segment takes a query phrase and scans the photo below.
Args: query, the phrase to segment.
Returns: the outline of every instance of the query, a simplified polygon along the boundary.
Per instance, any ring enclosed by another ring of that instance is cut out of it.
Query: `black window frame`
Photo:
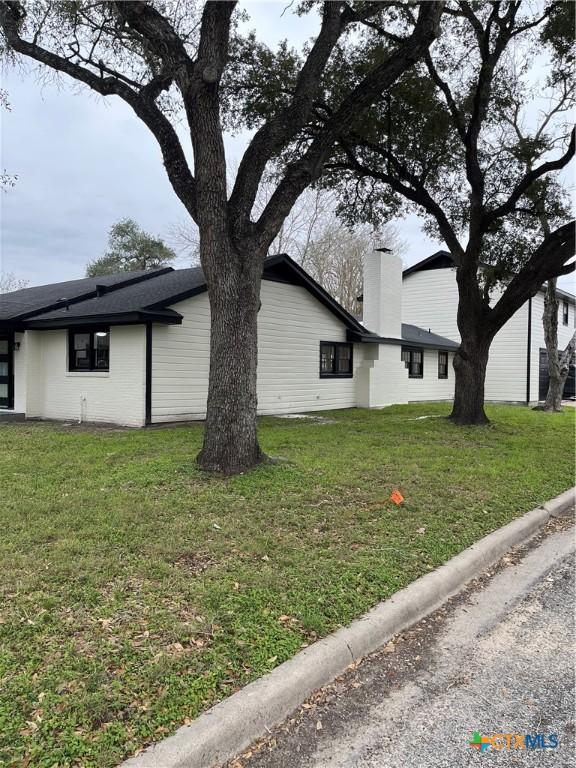
[[[347,342],[320,341],[319,352],[319,376],[323,379],[331,379],[353,378],[353,343]],[[333,367],[331,372],[323,371],[322,364],[322,350],[324,346],[329,346],[334,347]],[[338,372],[339,351],[344,348],[349,349],[349,371],[343,372]]]
[[[449,355],[447,351],[443,350],[438,350],[438,379],[448,379]],[[441,357],[443,357],[446,363],[441,363]],[[445,373],[442,373],[442,367],[445,367]]]
[[[404,362],[405,366],[408,370],[408,378],[420,379],[424,378],[424,348],[408,346],[402,346],[401,351],[401,358]],[[415,352],[420,353],[421,357],[421,361],[420,365],[421,369],[421,373],[414,373],[413,371],[414,363],[413,356]],[[404,356],[408,353],[408,359]]]
[[[68,329],[68,371],[74,373],[108,373],[110,370],[110,326],[89,326],[87,327],[74,327]],[[79,334],[88,334],[90,339],[89,348],[89,355],[90,367],[76,367],[75,360],[74,337]],[[95,365],[95,344],[94,340],[97,333],[104,333],[108,334],[108,365],[105,367]]]
[[[562,319],[563,325],[567,326],[569,323],[569,302],[564,300],[563,299],[562,310]]]

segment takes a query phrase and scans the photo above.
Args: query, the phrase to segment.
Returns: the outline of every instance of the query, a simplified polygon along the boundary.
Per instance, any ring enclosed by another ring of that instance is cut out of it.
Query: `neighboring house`
[[[204,418],[208,387],[210,310],[204,277],[201,268],[177,270],[165,268],[143,273],[129,273],[29,288],[0,296],[0,407],[34,418],[109,422],[132,426]],[[402,268],[399,258],[376,252],[366,259],[364,325],[349,314],[287,255],[276,256],[265,259],[258,326],[258,401],[261,414],[281,414],[352,407],[377,407],[414,400],[441,400],[453,397],[454,379],[452,360],[458,343],[412,324],[402,324],[401,294]]]
[[[520,402],[534,405],[546,397],[548,382],[547,357],[542,319],[545,293],[543,289],[522,306],[494,338],[490,350],[486,378],[485,396],[488,401]],[[455,340],[460,340],[457,323],[458,292],[453,260],[448,252],[440,251],[407,269],[403,272],[402,309],[403,320],[425,327],[430,327],[437,333]],[[558,290],[559,299],[558,338],[560,349],[564,349],[572,337],[575,325],[575,297],[571,294]],[[573,388],[573,375],[567,384]]]

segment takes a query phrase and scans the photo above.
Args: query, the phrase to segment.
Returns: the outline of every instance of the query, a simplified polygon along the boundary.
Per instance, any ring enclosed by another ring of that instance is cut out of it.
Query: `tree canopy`
[[[393,216],[415,211],[425,217],[427,231],[447,244],[454,260],[459,291],[458,323],[462,344],[455,358],[456,380],[453,419],[463,423],[485,423],[483,385],[490,344],[495,334],[547,280],[574,270],[574,222],[570,220],[566,184],[560,173],[574,157],[575,139],[568,117],[574,103],[573,38],[573,3],[547,2],[538,6],[518,1],[478,3],[452,0],[445,5],[440,37],[415,66],[402,74],[384,96],[339,133],[332,159],[327,163],[321,183],[338,191],[341,214],[347,221],[380,223]],[[376,23],[368,25],[353,53],[333,62],[330,83],[337,92],[347,83],[359,79],[397,44],[397,32]],[[397,8],[402,20],[409,26],[415,22],[409,3]],[[320,108],[315,114],[316,126],[322,125],[330,116]],[[550,222],[548,231],[542,232],[542,215]]]
[[[91,277],[131,271],[149,270],[169,265],[176,257],[175,251],[164,243],[159,237],[154,237],[142,230],[135,220],[128,218],[122,218],[110,228],[107,251],[103,256],[94,260],[87,265],[86,276]]]
[[[339,135],[386,92],[396,80],[422,58],[437,35],[443,2],[416,2],[414,25],[403,22],[396,3],[303,0],[294,11],[316,16],[316,34],[297,56],[291,77],[276,77],[277,93],[269,94],[270,81],[261,79],[253,88],[244,74],[257,72],[259,60],[278,56],[240,29],[241,14],[235,2],[182,3],[177,0],[135,0],[120,2],[0,2],[0,25],[4,57],[26,57],[103,95],[121,98],[156,138],[171,186],[200,231],[200,258],[206,277],[211,310],[211,357],[204,446],[197,460],[205,469],[237,473],[265,459],[257,441],[256,412],[257,321],[263,258],[300,194],[320,178]],[[338,91],[332,87],[332,62],[353,55],[363,28],[374,24],[394,30],[398,41],[362,76]],[[262,117],[254,107],[253,131],[228,194],[226,159],[223,134],[232,92],[235,102],[270,103],[272,110]],[[261,180],[274,163],[277,167],[276,187],[262,213],[252,215]],[[188,162],[184,141],[190,144],[194,163]],[[175,130],[179,119],[186,130]],[[325,118],[320,124],[315,116],[321,113]]]

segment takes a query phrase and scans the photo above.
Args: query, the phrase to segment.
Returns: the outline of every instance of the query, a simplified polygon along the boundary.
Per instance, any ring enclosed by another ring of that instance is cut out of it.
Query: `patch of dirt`
[[[208,555],[199,553],[189,552],[190,553],[185,553],[176,559],[175,564],[183,570],[192,575],[199,575],[218,562]]]

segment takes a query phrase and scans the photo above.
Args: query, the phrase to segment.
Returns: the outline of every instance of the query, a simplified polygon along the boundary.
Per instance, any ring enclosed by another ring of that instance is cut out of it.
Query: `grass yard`
[[[449,406],[419,404],[370,412],[355,410],[326,414],[336,421],[329,424],[267,418],[261,422],[261,441],[267,453],[289,459],[228,480],[203,476],[192,464],[201,442],[201,426],[146,430],[93,429],[30,423],[0,426],[0,588],[0,765],[17,767],[112,766],[149,742],[160,739],[226,695],[292,656],[304,645],[346,623],[489,532],[573,484],[574,411],[554,415],[506,406],[487,408],[493,424],[485,428],[461,429],[440,418],[417,420],[418,415],[447,415]],[[386,499],[398,487],[407,499],[400,509]]]

